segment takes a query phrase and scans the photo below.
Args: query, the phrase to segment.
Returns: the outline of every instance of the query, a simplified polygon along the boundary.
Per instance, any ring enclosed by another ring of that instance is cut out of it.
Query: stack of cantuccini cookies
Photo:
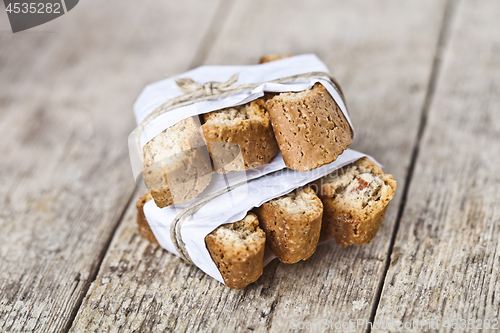
[[[311,89],[298,92],[266,93],[262,97],[245,104],[187,118],[161,132],[143,147],[143,179],[149,191],[137,201],[137,222],[139,235],[154,243],[159,244],[144,214],[144,205],[152,199],[158,208],[190,202],[207,188],[214,172],[224,175],[265,165],[281,152],[284,162],[289,169],[306,172],[334,162],[351,144],[353,135],[350,123],[335,100],[321,83],[315,83]],[[253,209],[240,221],[219,226],[205,237],[205,245],[227,287],[240,289],[257,280],[263,272],[265,246],[282,262],[291,264],[308,259],[316,250],[320,236],[334,239],[342,247],[367,244],[374,238],[379,229],[396,188],[396,182],[390,174],[384,174],[378,165],[366,156],[333,172],[278,198],[274,198]],[[269,55],[261,58],[261,63],[282,59],[291,55]]]

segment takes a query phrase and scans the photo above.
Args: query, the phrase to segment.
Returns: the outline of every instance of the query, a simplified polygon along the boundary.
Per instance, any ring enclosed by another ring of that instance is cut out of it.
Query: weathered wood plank
[[[69,14],[35,29],[18,34],[0,33],[0,129],[3,138],[0,142],[0,196],[2,203],[0,218],[0,331],[61,331],[70,325],[77,308],[95,275],[124,209],[135,188],[129,164],[127,136],[134,127],[131,105],[145,84],[189,67],[220,1],[189,1],[171,2],[125,3],[121,1],[82,1]],[[7,29],[6,18],[2,10],[0,27]]]
[[[301,321],[370,319],[378,288],[382,279],[401,194],[400,189],[389,209],[381,230],[373,242],[366,246],[343,249],[333,244],[319,247],[317,253],[306,262],[290,265],[271,263],[257,282],[241,291],[234,291],[224,287],[197,269],[141,239],[135,231],[135,207],[130,206],[104,260],[99,273],[80,309],[72,329],[76,331],[106,328],[114,330],[206,330],[219,331],[224,329],[253,330],[289,330],[293,320]],[[253,64],[263,53],[316,53],[325,61],[343,84],[358,135],[354,148],[370,153],[386,165],[386,170],[394,174],[402,190],[416,137],[427,84],[429,79],[444,10],[444,1],[373,1],[335,2],[323,0],[313,1],[238,1],[207,57],[206,64]]]
[[[499,150],[500,132],[500,25],[498,18],[500,4],[497,0],[477,1],[465,0],[457,7],[456,18],[452,23],[451,38],[443,59],[442,71],[429,112],[428,119],[408,195],[408,200],[401,222],[376,318],[380,322],[400,322],[438,321],[442,331],[452,331],[443,327],[445,319],[499,320],[500,302],[499,252],[500,220],[499,202],[500,168]]]

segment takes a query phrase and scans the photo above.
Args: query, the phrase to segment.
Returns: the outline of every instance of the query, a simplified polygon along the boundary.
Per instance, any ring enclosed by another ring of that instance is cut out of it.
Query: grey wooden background
[[[307,0],[208,0],[161,1],[85,0],[67,15],[37,28],[12,35],[4,10],[0,10],[0,291],[0,331],[268,331],[288,331],[298,322],[332,321],[408,322],[439,321],[441,331],[453,330],[444,326],[445,320],[498,320],[500,304],[500,249],[500,0],[359,0],[351,1]],[[203,64],[253,64],[265,53],[317,53],[342,84],[358,134],[353,147],[375,156],[398,181],[398,190],[379,233],[370,245],[343,249],[334,244],[321,246],[309,260],[291,266],[273,261],[258,281],[241,291],[231,290],[158,247],[141,239],[135,231],[135,199],[143,193],[133,183],[127,152],[127,135],[134,127],[132,104],[144,85]],[[355,331],[372,331],[361,325]]]

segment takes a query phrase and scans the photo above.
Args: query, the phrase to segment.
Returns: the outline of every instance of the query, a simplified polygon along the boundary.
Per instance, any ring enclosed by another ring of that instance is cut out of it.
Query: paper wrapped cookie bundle
[[[137,100],[134,110],[139,127],[128,137],[134,175],[139,182],[142,176],[149,192],[138,201],[138,229],[142,236],[190,262],[229,287],[239,289],[258,279],[264,266],[275,257],[286,263],[294,263],[309,258],[315,251],[320,238],[334,238],[342,246],[366,244],[372,240],[379,228],[396,186],[392,176],[384,174],[372,158],[347,148],[352,141],[354,133],[340,88],[321,61],[313,55],[304,55],[252,66],[219,66],[201,67],[183,74],[148,86]]]

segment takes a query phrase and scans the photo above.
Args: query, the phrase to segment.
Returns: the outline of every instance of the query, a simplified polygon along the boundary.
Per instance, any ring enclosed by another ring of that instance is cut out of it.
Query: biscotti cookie
[[[190,117],[183,120],[163,131],[145,145],[143,149],[144,157],[142,174],[146,186],[150,191],[157,206],[161,208],[177,203],[184,203],[194,198],[206,188],[210,182],[212,170],[210,157],[195,118]]]
[[[306,186],[281,197],[269,201],[254,210],[259,219],[260,225],[266,234],[267,244],[280,261],[287,263],[294,263],[308,258],[315,252],[321,231],[321,225],[323,210],[323,205],[321,201],[312,189]]]
[[[250,212],[243,220],[229,224],[225,224],[220,226],[205,237],[205,242],[208,250],[212,258],[223,278],[226,286],[235,289],[240,289],[255,281],[262,275],[263,269],[263,257],[265,246],[265,234],[259,226],[258,218]],[[143,208],[147,201],[152,200],[152,197],[149,192],[137,200],[137,224],[139,234],[144,238],[158,245],[158,242],[145,217]]]
[[[235,289],[240,289],[255,281],[262,275],[263,269],[263,259],[266,237],[264,232],[259,227],[259,221],[255,214],[249,213],[243,220],[236,222],[222,225],[205,237],[206,246],[209,251],[212,258],[219,270],[227,287]]]
[[[324,86],[318,83],[310,90],[294,93],[281,93],[267,100],[266,104],[271,120],[275,136],[287,167],[301,171],[307,171],[335,161],[352,142],[352,133],[348,122],[339,107]]]
[[[265,108],[265,103],[262,99],[258,99],[247,104],[229,108],[204,114],[204,118],[205,122],[202,126],[203,133],[213,161],[215,169],[220,173],[226,173],[230,171],[241,171],[267,164],[272,158],[278,154],[279,150],[272,128],[269,117],[269,114]]]
[[[316,181],[317,192],[323,203],[324,207],[322,229],[327,237],[336,239],[337,244],[345,248],[351,244],[360,245],[369,243],[374,237],[378,231],[389,203],[393,197],[396,187],[396,182],[390,174],[384,174],[377,164],[365,157]]]
[[[293,55],[291,54],[269,54],[262,56],[259,61],[260,65],[261,64],[278,60],[286,58],[293,57]]]
[[[138,199],[136,203],[137,211],[137,226],[139,235],[145,239],[149,241],[158,245],[159,244],[150,227],[145,216],[143,208],[144,208],[145,203],[153,199],[149,191],[147,193]]]

